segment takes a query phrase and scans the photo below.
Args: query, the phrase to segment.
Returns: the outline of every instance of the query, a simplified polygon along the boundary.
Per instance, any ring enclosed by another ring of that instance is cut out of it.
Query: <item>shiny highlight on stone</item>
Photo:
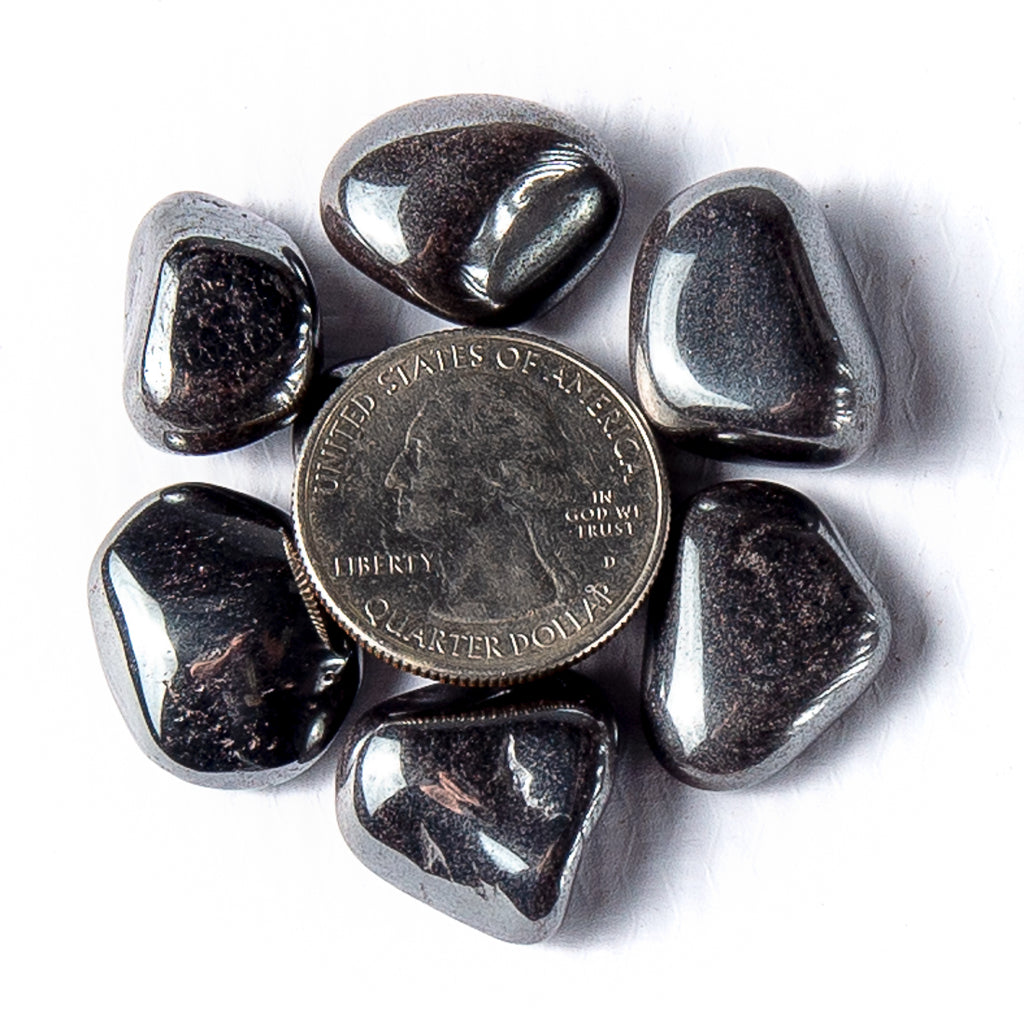
[[[654,219],[641,246],[634,273],[630,320],[632,369],[641,405],[654,424],[687,448],[711,457],[834,465],[855,459],[871,441],[880,416],[884,377],[873,334],[850,270],[819,206],[795,181],[773,170],[755,169],[726,172],[698,183],[677,196]]]
[[[416,102],[387,113],[364,127],[338,151],[325,175],[321,196],[321,214],[326,233],[339,252],[365,274],[399,295],[448,320],[480,326],[506,326],[521,322],[553,306],[590,270],[609,242],[621,212],[621,182],[607,149],[583,125],[537,104],[501,96],[455,95]]]
[[[288,423],[294,417],[312,373],[319,324],[312,280],[295,243],[284,231],[254,213],[202,193],[185,192],[166,197],[145,215],[136,233],[131,250],[126,307],[124,401],[133,425],[150,445],[180,454],[205,454],[240,447]]]
[[[285,781],[311,765],[335,736],[359,682],[359,658],[352,642],[339,637],[332,650],[321,640],[290,569],[285,546],[291,524],[272,506],[221,488],[200,484],[183,484],[151,494],[129,510],[100,545],[91,567],[89,589],[90,612],[103,667],[119,709],[140,747],[157,764],[186,781],[222,788],[258,787]]]
[[[370,869],[397,887],[457,919],[505,941],[531,944],[555,932],[563,917],[583,844],[599,817],[611,785],[617,730],[602,697],[580,677],[560,676],[485,695],[436,684],[388,702],[358,722],[336,779],[339,828],[352,850]]]
[[[645,723],[654,748],[663,765],[680,780],[705,789],[736,789],[762,781],[788,764],[861,694],[883,666],[890,643],[891,625],[884,603],[825,516],[811,501],[791,489],[765,482],[733,481],[710,488],[693,497],[669,552],[672,559],[650,600],[643,683]]]

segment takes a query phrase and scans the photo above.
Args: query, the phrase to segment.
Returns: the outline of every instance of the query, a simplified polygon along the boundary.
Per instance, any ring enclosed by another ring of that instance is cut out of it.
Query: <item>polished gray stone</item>
[[[335,736],[359,683],[359,660],[352,641],[336,636],[333,650],[321,640],[291,572],[285,550],[291,523],[278,509],[234,492],[203,484],[183,484],[161,490],[136,503],[114,527],[98,548],[90,573],[89,604],[100,657],[115,700],[140,747],[157,764],[186,781],[222,788],[256,787],[283,782],[309,767]]]
[[[642,243],[634,273],[630,320],[632,370],[641,406],[655,425],[690,450],[716,458],[835,465],[855,459],[871,441],[880,416],[884,377],[873,334],[851,272],[820,207],[804,189],[785,175],[766,169],[728,171],[698,183],[678,195],[655,217]]]
[[[697,493],[689,504],[650,604],[643,681],[643,700],[647,730],[657,755],[667,769],[684,782],[707,789],[734,789],[757,783],[783,768],[859,697],[882,667],[890,644],[891,626],[885,605],[826,517],[811,501],[791,489],[765,482],[733,481]]]
[[[342,834],[353,851],[368,867],[395,886],[455,918],[503,940],[527,944],[548,937],[562,921],[583,844],[598,819],[611,786],[617,728],[599,694],[580,677],[564,675],[494,693],[435,684],[384,704],[358,723],[337,771],[337,813]]]
[[[132,245],[126,301],[124,399],[131,421],[147,442],[159,448],[181,454],[204,454],[240,447],[286,425],[295,415],[313,371],[318,319],[312,280],[297,247],[284,231],[253,213],[203,193],[185,192],[171,195],[154,206],[141,221]]]
[[[453,95],[420,101],[391,111],[365,126],[341,148],[326,171],[321,194],[321,214],[326,233],[339,252],[364,273],[399,295],[444,318],[463,324],[502,326],[516,324],[553,306],[592,268],[610,240],[621,211],[621,181],[608,151],[589,130],[566,116],[532,102],[492,95]]]

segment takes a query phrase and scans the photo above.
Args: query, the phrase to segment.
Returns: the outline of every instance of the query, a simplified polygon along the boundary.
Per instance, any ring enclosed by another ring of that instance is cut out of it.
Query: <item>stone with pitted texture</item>
[[[451,916],[503,940],[522,943],[537,942],[556,930],[563,916],[583,843],[595,824],[610,789],[617,728],[600,696],[580,677],[562,676],[489,694],[434,685],[395,699],[374,710],[358,724],[337,772],[337,809],[340,828],[350,847],[368,867],[395,886]]]
[[[327,633],[293,576],[286,551],[290,526],[287,517],[269,505],[224,489],[200,484],[183,484],[154,493],[131,508],[99,546],[90,574],[90,609],[103,667],[117,704],[139,745],[157,764],[184,780],[221,788],[255,787],[283,782],[307,768],[327,747],[348,709],[359,681],[359,659],[352,643],[342,638],[333,649],[325,643]]]
[[[630,321],[632,369],[641,405],[654,424],[689,449],[712,457],[835,465],[855,459],[870,443],[880,416],[884,377],[875,342],[854,278],[819,206],[795,181],[773,170],[755,169],[726,172],[696,184],[672,200],[654,219],[642,243],[634,273]]]
[[[606,148],[583,125],[538,104],[496,95],[454,95],[416,102],[387,113],[364,127],[341,148],[327,170],[321,193],[321,214],[326,233],[339,252],[365,274],[403,297],[444,318],[464,324],[495,326],[516,324],[553,306],[587,273],[608,245],[622,206],[620,177]]]
[[[126,307],[124,401],[131,420],[145,440],[156,447],[185,455],[219,452],[249,443],[292,421],[312,374],[318,327],[317,307],[311,277],[295,243],[283,230],[253,213],[200,192],[169,195],[146,214],[136,233],[131,252]]]
[[[657,755],[667,769],[683,781],[706,789],[735,789],[761,781],[781,769],[856,700],[880,670],[889,648],[891,628],[886,606],[827,519],[813,503],[793,490],[771,483],[737,481],[710,488],[693,497],[670,549],[673,559],[650,599],[643,691],[646,724]]]

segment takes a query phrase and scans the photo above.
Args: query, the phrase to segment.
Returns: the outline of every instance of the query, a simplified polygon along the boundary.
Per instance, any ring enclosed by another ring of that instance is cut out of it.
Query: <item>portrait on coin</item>
[[[466,621],[509,619],[572,598],[581,586],[557,534],[562,508],[588,486],[572,459],[579,446],[565,436],[564,427],[542,396],[506,376],[477,375],[452,382],[451,387],[425,400],[410,423],[401,450],[391,464],[383,483],[397,505],[396,528],[401,535],[415,538],[434,554],[443,583],[434,611],[451,619]]]

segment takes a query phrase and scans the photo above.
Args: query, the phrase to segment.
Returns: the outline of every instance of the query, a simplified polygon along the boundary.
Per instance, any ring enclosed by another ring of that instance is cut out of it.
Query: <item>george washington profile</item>
[[[558,419],[542,398],[511,377],[480,374],[450,381],[443,393],[424,402],[408,427],[402,448],[386,474],[385,485],[397,501],[397,530],[416,539],[435,553],[443,589],[432,611],[460,621],[510,619],[574,597],[581,585],[564,556],[565,535],[557,535],[562,510],[585,485],[572,460],[577,447],[566,436]]]

